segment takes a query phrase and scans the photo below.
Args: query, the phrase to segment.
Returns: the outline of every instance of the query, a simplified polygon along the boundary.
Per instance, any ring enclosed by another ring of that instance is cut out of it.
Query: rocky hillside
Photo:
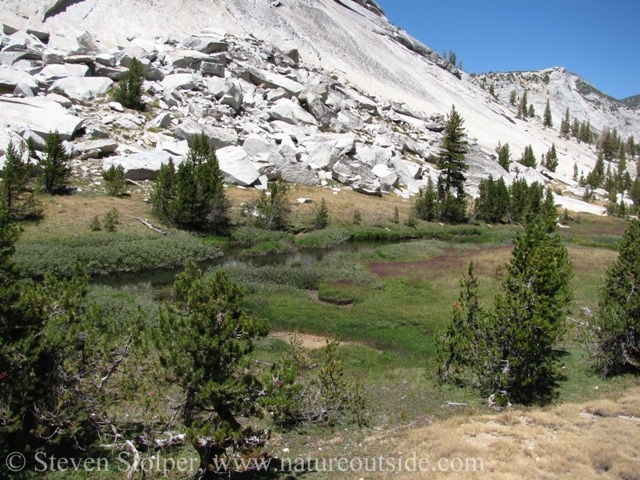
[[[390,23],[372,0],[158,0],[5,0],[0,8],[3,30],[0,57],[0,123],[7,129],[0,140],[0,150],[13,137],[31,138],[39,149],[49,131],[57,130],[69,140],[68,149],[76,156],[76,167],[99,180],[97,163],[83,164],[88,158],[101,159],[105,165],[124,164],[131,180],[152,179],[160,164],[171,156],[178,161],[187,152],[187,141],[199,130],[209,134],[229,183],[262,187],[278,173],[291,182],[326,185],[329,180],[367,194],[394,192],[407,198],[438,174],[433,163],[446,115],[454,104],[465,119],[471,146],[468,189],[475,195],[480,178],[490,175],[508,180],[522,175],[529,181],[553,181],[571,188],[574,163],[585,173],[593,167],[596,154],[588,146],[560,138],[556,129],[544,129],[539,120],[520,121],[504,97],[497,101],[481,86],[481,81],[457,69],[436,53]],[[135,56],[143,61],[147,79],[145,84],[147,111],[142,114],[122,111],[121,106],[109,102],[108,93],[113,84],[123,77]],[[500,142],[510,144],[515,160],[527,144],[539,155],[555,143],[558,148],[560,164],[556,173],[516,166],[508,173],[496,163],[494,148]],[[638,115],[622,106],[617,113],[604,106],[598,119],[624,133],[638,128]],[[602,209],[559,195],[557,201],[571,209],[601,213]],[[553,101],[557,123],[567,105]],[[541,113],[547,98],[542,91],[534,106]],[[549,77],[563,77],[563,71],[554,70]],[[577,116],[581,109],[569,105]]]
[[[526,72],[489,73],[477,76],[479,83],[489,89],[492,85],[501,104],[508,108],[511,92],[515,91],[519,99],[526,88],[529,102],[533,104],[538,117],[542,117],[548,99],[549,99],[553,115],[555,128],[559,128],[560,122],[569,107],[571,119],[576,118],[582,122],[590,121],[592,127],[598,130],[605,128],[615,129],[625,137],[632,135],[636,138],[640,138],[640,96],[632,97],[622,100],[618,100],[602,92],[583,78],[560,67],[556,67],[545,70]]]

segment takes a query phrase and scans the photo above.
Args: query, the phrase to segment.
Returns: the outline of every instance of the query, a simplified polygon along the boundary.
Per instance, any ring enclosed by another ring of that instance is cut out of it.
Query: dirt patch
[[[462,250],[454,248],[444,248],[444,254],[425,261],[411,262],[375,262],[370,264],[372,273],[381,278],[402,276],[414,278],[437,278],[451,275],[451,271],[465,271],[470,261],[474,261],[475,272],[480,275],[494,275],[497,267],[505,263],[508,259],[513,247],[497,247],[480,250]]]
[[[280,331],[278,332],[270,332],[269,335],[270,338],[278,339],[288,343],[293,336],[297,337],[302,343],[302,347],[306,349],[313,350],[323,348],[327,345],[329,338],[324,336],[293,332]]]

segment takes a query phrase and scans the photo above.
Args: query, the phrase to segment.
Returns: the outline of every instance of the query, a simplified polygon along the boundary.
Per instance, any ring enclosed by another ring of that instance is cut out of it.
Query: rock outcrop
[[[449,109],[453,103],[464,118],[470,142],[467,190],[475,196],[480,180],[491,174],[510,183],[516,175],[531,181],[571,182],[574,163],[587,172],[595,163],[595,153],[586,146],[561,138],[556,130],[545,130],[539,120],[519,121],[506,100],[495,101],[474,79],[389,22],[373,0],[319,0],[312,2],[258,0],[249,7],[244,0],[159,0],[152,9],[145,0],[91,0],[61,1],[6,0],[0,10],[0,19],[5,25],[0,44],[0,126],[21,136],[36,135],[43,139],[53,130],[74,143],[73,151],[79,159],[104,158],[104,167],[121,163],[131,180],[154,179],[161,164],[171,157],[178,163],[186,156],[187,144],[197,132],[206,134],[215,150],[227,183],[261,188],[278,174],[288,181],[312,185],[337,182],[370,196],[394,192],[408,199],[437,174],[435,162]],[[541,169],[506,172],[497,163],[493,149],[498,141],[510,143],[514,157],[528,144],[540,155],[556,142],[561,163],[553,176]],[[109,102],[108,89],[125,75],[134,57],[142,62],[146,79],[144,85],[146,113],[125,111],[121,105]],[[629,133],[640,137],[639,114],[628,108],[623,115]],[[553,108],[566,109],[560,100]]]

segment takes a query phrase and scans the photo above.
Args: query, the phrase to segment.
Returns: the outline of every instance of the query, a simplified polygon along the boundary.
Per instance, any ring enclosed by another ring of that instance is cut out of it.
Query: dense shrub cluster
[[[67,277],[73,274],[73,264],[81,263],[89,274],[104,274],[118,272],[132,272],[161,267],[173,267],[183,265],[188,258],[193,258],[199,261],[217,257],[222,254],[220,249],[186,233],[179,232],[163,236],[140,236],[132,234],[94,233],[72,238],[41,241],[23,241],[17,244],[14,260],[19,264],[24,277],[41,278],[46,274]]]

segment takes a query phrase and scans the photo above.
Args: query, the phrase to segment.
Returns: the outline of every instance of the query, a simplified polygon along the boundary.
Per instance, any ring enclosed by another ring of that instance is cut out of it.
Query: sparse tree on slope
[[[508,173],[511,162],[511,155],[510,148],[508,143],[503,145],[499,143],[495,150],[498,155],[498,162]]]
[[[553,127],[553,121],[549,98],[547,101],[545,110],[544,115],[544,126],[547,127]]]
[[[519,162],[524,166],[534,168],[537,166],[537,161],[531,145],[525,147],[523,154]]]
[[[522,119],[526,119],[526,118],[528,114],[528,107],[527,90],[525,89],[521,98],[518,108],[518,113],[517,118]]]
[[[115,101],[120,102],[124,107],[137,110],[141,110],[145,107],[142,101],[142,88],[145,78],[144,70],[142,64],[137,58],[133,58],[129,69],[122,80],[120,80],[117,86],[113,97]]]
[[[563,137],[568,138],[569,138],[571,129],[570,112],[568,106],[566,111],[565,116],[562,121],[561,124],[560,132]]]

